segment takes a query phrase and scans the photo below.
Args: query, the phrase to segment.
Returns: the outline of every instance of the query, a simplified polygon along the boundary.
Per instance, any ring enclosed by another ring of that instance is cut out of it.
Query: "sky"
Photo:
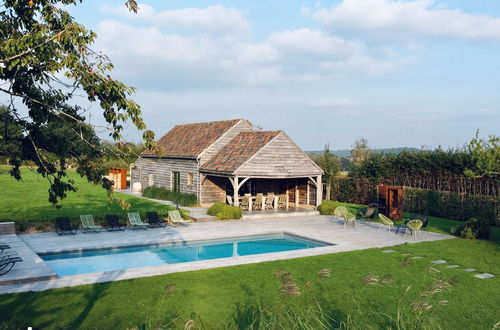
[[[88,0],[68,9],[77,20],[96,32],[98,36],[93,48],[108,54],[115,67],[112,76],[138,89],[133,97],[141,106],[146,123],[159,137],[177,124],[238,118],[244,118],[266,130],[284,130],[304,150],[319,150],[328,143],[331,149],[349,149],[356,138],[365,137],[373,148],[402,147],[460,147],[469,141],[479,128],[481,136],[500,135],[500,0],[469,1],[410,0],[406,1],[378,0],[307,1],[284,0],[250,1],[192,1],[186,0],[140,1],[138,14],[129,13],[122,1]],[[140,141],[140,134],[130,126],[125,131],[126,140]],[[96,107],[92,119],[97,123],[102,120]]]

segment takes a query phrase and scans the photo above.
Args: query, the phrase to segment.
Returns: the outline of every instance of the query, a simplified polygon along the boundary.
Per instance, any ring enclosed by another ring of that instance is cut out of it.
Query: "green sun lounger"
[[[147,223],[142,222],[142,221],[138,212],[129,212],[128,214],[128,218],[129,222],[133,229],[141,228],[146,229],[148,228],[149,224]]]
[[[86,231],[86,232],[91,231],[100,232],[100,231],[102,228],[102,226],[98,225],[95,224],[94,219],[92,215],[80,215],[81,225],[82,223],[82,229]]]
[[[168,216],[170,220],[171,220],[173,224],[186,224],[192,222],[190,221],[184,220],[180,214],[181,213],[177,210],[172,210],[174,211],[168,211]]]

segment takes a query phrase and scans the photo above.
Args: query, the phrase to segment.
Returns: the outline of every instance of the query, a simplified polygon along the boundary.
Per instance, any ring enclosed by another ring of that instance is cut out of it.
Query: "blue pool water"
[[[161,245],[91,251],[79,253],[68,253],[54,254],[41,256],[44,261],[60,276],[109,271],[177,263],[260,254],[303,249],[323,246],[327,244],[283,234],[279,235],[252,236],[229,239],[183,243],[176,245]]]

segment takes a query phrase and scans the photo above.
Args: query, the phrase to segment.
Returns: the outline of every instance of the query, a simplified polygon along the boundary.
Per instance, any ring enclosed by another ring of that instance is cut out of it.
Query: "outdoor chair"
[[[423,221],[422,220],[410,220],[406,225],[406,229],[408,229],[409,229],[412,236],[413,234],[416,239],[419,233],[421,234],[420,228],[421,230],[423,223]],[[405,231],[405,236],[406,234],[406,230]]]
[[[2,258],[0,261],[0,276],[7,274],[14,266],[17,262],[22,262],[23,260],[19,257],[14,256],[10,256],[8,257]]]
[[[275,195],[269,194],[268,194],[266,198],[265,207],[267,209],[274,209],[274,207]]]
[[[63,232],[67,232],[73,234],[73,235],[77,233],[77,231],[78,227],[72,225],[68,217],[57,217],[55,223],[56,234],[61,235],[65,233]]]
[[[391,231],[391,227],[394,226],[394,222],[390,219],[384,215],[380,213],[378,215],[381,222],[378,230],[380,231],[380,230],[384,225],[389,227],[389,232]]]
[[[82,226],[82,230],[85,232],[93,231],[98,232],[100,232],[102,228],[102,226],[98,225],[95,224],[94,219],[92,215],[80,215],[80,218]]]
[[[119,222],[119,218],[117,215],[113,214],[108,214],[104,216],[106,217],[105,218],[106,224],[105,222],[105,227],[107,231],[111,231],[115,229],[119,230],[124,231],[126,227],[126,224],[123,224]]]
[[[173,211],[168,211],[168,216],[170,220],[174,225],[181,224],[187,224],[191,222],[183,219],[179,211],[177,210],[171,210]]]
[[[130,212],[126,215],[128,215],[128,220],[130,224],[133,229],[141,228],[146,229],[149,225],[149,224],[142,222],[142,221],[138,212]]]
[[[228,204],[232,206],[234,206],[233,200],[231,196],[227,195],[226,194],[226,198],[227,204]]]
[[[346,207],[342,206],[338,206],[334,211],[334,216],[339,217],[344,217],[345,214],[348,213]]]
[[[4,242],[0,242],[0,253],[3,253],[4,251],[4,250],[12,248],[9,246],[11,245],[9,245]]]
[[[249,196],[244,196],[243,195],[242,200],[240,204],[240,207],[242,210],[247,209],[245,210],[249,210],[250,200]]]
[[[280,195],[278,199],[278,208],[286,208],[287,206],[287,202],[286,195]]]
[[[366,220],[367,219],[372,219],[375,217],[376,213],[376,209],[372,207],[369,207],[363,211],[359,211],[358,214],[360,217]]]
[[[429,222],[429,218],[427,216],[423,218],[422,223],[422,227],[420,228],[426,228],[428,226]]]
[[[356,218],[353,214],[349,212],[346,212],[342,215],[344,219],[344,228],[346,225],[347,224],[352,222],[353,226],[357,226],[356,219]]]
[[[253,205],[254,207],[252,208],[256,209],[260,209],[262,210],[263,199],[263,195],[261,194],[257,194],[255,201]]]
[[[156,211],[152,211],[150,212],[146,212],[146,217],[151,227],[162,227],[166,226],[167,222],[159,217],[158,213]]]

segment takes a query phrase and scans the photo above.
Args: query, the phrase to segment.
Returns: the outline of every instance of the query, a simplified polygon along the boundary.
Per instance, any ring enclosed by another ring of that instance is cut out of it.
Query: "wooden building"
[[[181,192],[195,194],[202,205],[206,205],[225,200],[227,195],[231,196],[237,205],[239,196],[244,194],[271,193],[288,196],[289,203],[297,207],[316,206],[321,203],[321,180],[323,172],[283,131],[255,131],[247,120],[240,119],[223,121],[178,125],[164,135],[157,143],[162,156],[156,155],[148,150],[144,151],[132,167],[131,179],[132,183],[139,182],[145,187],[154,185]]]

